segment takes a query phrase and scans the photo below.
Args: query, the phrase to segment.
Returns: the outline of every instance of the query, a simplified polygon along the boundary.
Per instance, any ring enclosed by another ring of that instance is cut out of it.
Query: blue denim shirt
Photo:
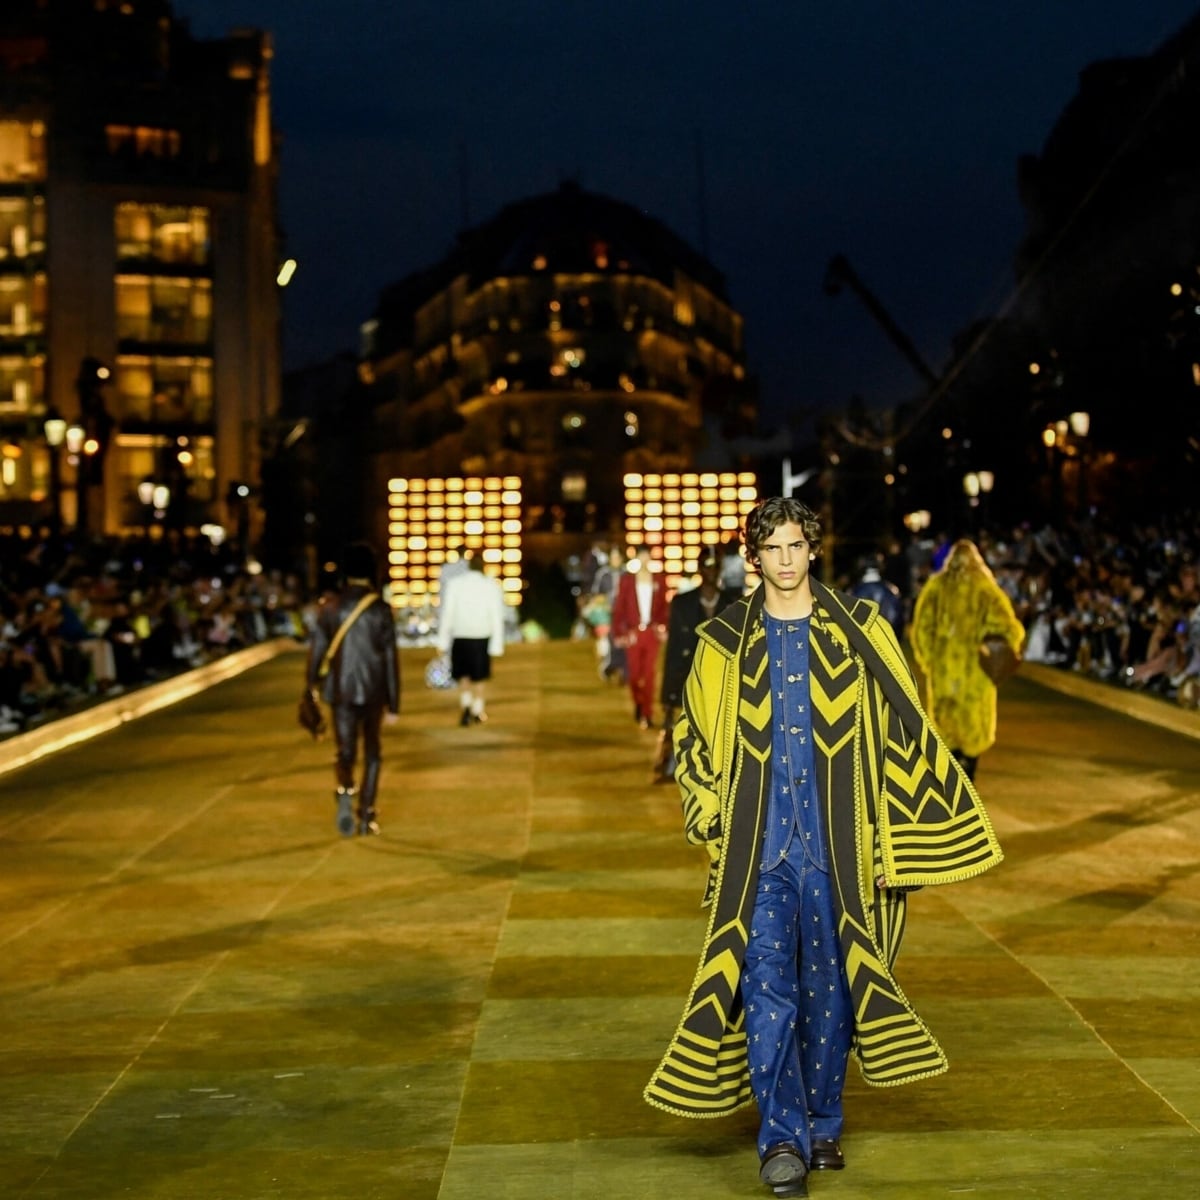
[[[767,642],[772,701],[772,745],[771,786],[763,836],[761,869],[771,869],[784,858],[801,852],[814,867],[827,872],[825,841],[815,786],[815,762],[812,741],[809,665],[809,618],[785,620],[774,618],[764,611],[763,618]]]

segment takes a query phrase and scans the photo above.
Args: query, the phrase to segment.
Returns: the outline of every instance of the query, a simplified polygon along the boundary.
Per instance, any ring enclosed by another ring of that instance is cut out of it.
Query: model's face
[[[810,567],[813,555],[802,526],[791,522],[784,522],[758,546],[757,563],[769,599],[773,595],[791,598],[808,593],[810,589]]]

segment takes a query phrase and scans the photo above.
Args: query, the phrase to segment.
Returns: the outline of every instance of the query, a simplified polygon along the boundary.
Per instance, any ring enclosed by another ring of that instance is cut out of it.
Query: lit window
[[[105,127],[107,148],[111,155],[126,155],[142,158],[177,158],[181,149],[181,136],[178,130],[152,127],[111,124]]]
[[[210,224],[210,209],[200,206],[180,206],[123,202],[116,206],[114,224],[118,259],[125,261],[135,260],[203,266],[211,263]]]
[[[14,182],[39,181],[46,179],[46,141],[44,124],[38,121],[0,120],[0,182]]]

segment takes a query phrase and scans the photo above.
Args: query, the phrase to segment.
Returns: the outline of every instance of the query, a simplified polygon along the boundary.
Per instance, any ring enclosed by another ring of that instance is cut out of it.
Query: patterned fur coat
[[[892,630],[871,601],[852,599],[815,582],[810,648],[811,695],[818,795],[828,836],[841,948],[855,1013],[854,1052],[868,1084],[900,1084],[945,1071],[946,1057],[891,975],[906,921],[907,887],[957,882],[999,863],[1002,853],[978,797],[920,707],[913,679]],[[756,891],[759,851],[770,785],[771,700],[760,587],[702,626],[675,740],[687,838],[708,848],[712,862],[709,919],[700,962],[679,1028],[643,1094],[651,1105],[688,1117],[720,1117],[752,1103],[739,982]]]
[[[1026,633],[1007,596],[972,543],[957,542],[943,568],[928,580],[916,599],[910,636],[914,656],[923,677],[925,708],[949,746],[975,758],[995,743],[997,721],[997,689],[979,665],[979,648],[984,639],[993,635],[1004,639],[1014,651],[1019,652]]]

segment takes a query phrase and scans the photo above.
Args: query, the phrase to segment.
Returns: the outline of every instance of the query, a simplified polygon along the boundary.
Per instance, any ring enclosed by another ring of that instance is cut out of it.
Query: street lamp
[[[963,478],[963,489],[968,499],[968,506],[972,509],[980,508],[986,503],[986,499],[993,489],[995,481],[995,474],[989,470],[969,471]]]
[[[148,477],[143,479],[137,484],[136,491],[139,501],[146,509],[146,533],[149,534],[152,520],[163,520],[170,501],[171,493],[169,486]]]
[[[1088,502],[1088,449],[1087,440],[1090,429],[1090,414],[1085,411],[1076,411],[1069,414],[1067,421],[1071,433],[1078,444],[1077,449],[1077,509],[1081,516],[1086,510]]]
[[[68,427],[65,435],[68,452],[75,462],[76,476],[76,529],[82,533],[88,529],[88,497],[94,458],[100,449],[100,443],[96,438],[88,436],[84,428],[76,424]]]
[[[57,534],[61,531],[61,474],[60,451],[66,436],[67,423],[56,408],[52,406],[47,410],[43,423],[43,432],[49,451],[50,522],[52,531]]]

